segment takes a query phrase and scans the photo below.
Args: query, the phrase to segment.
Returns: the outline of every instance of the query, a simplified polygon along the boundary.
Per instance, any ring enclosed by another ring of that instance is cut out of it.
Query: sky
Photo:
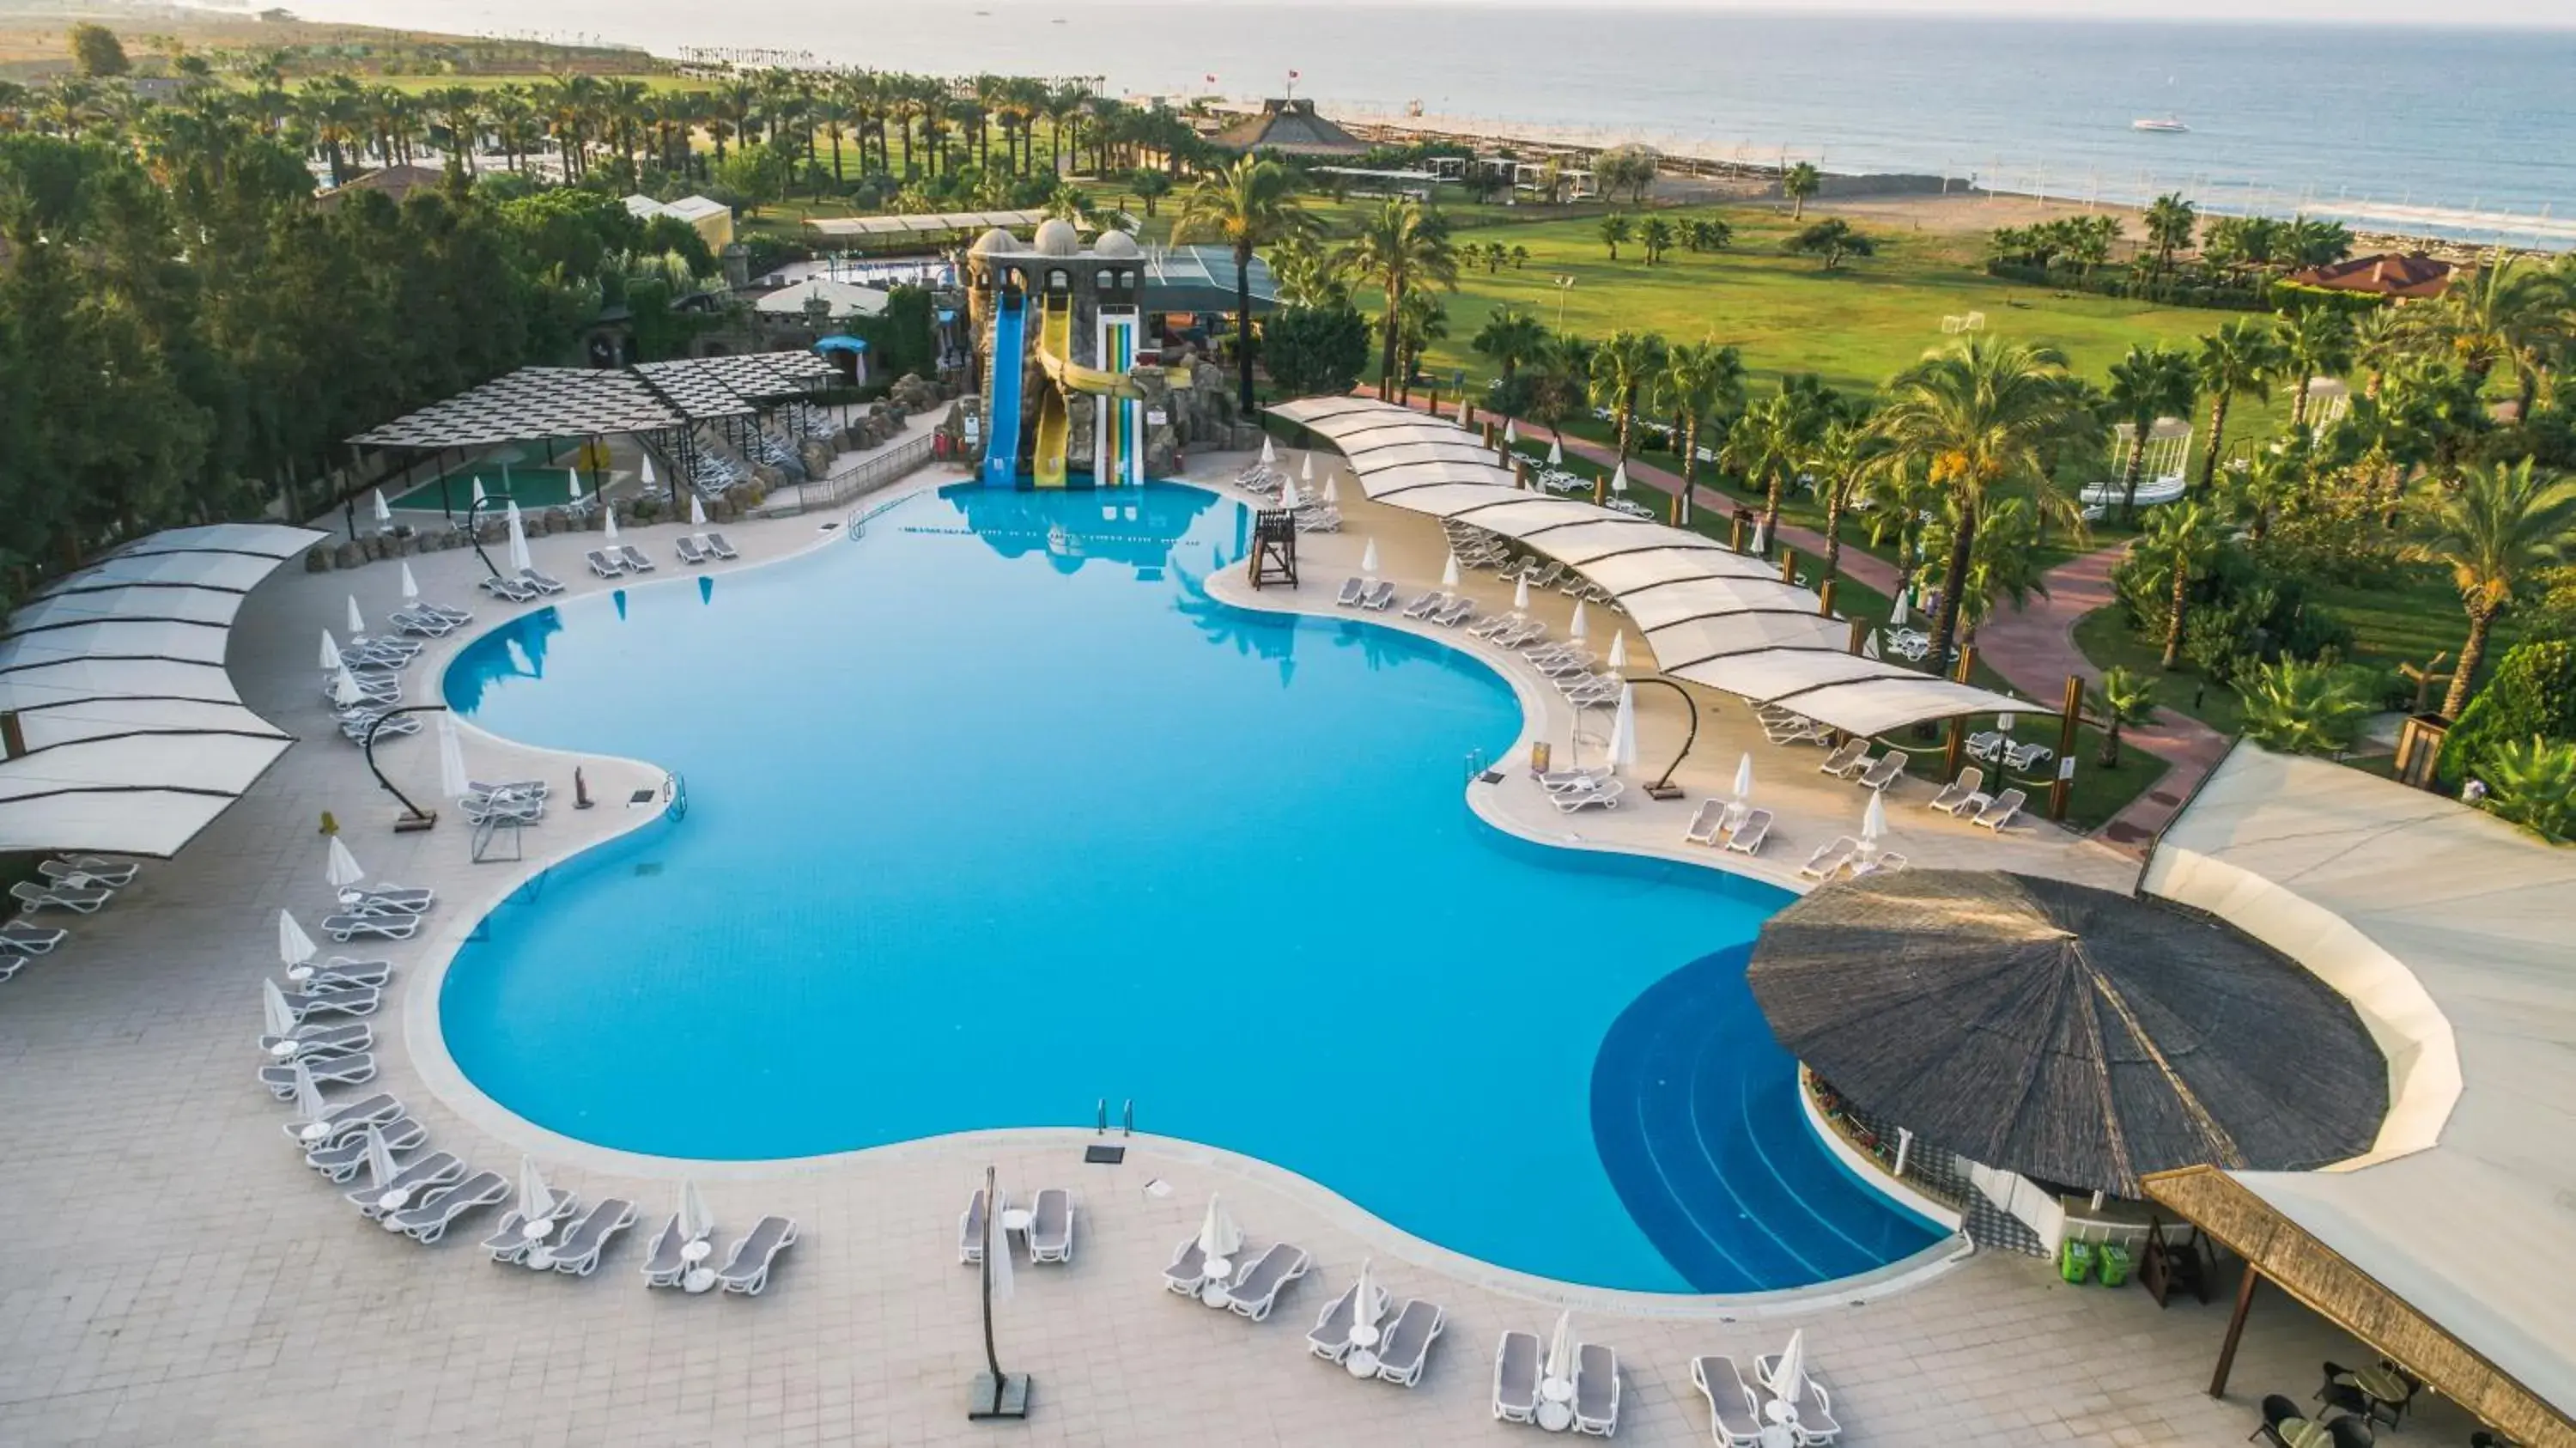
[[[2211,19],[2250,23],[2353,23],[2456,26],[2465,25],[2576,29],[2576,0],[2445,0],[2438,5],[2419,0],[1746,0],[1746,4],[1728,0],[1298,0],[1308,4],[1366,6],[1386,3],[1453,6],[1460,8],[1536,8],[1603,11],[1665,9],[1718,13],[1729,11],[1780,13],[1894,13],[1972,17],[2016,17],[2059,21]],[[1095,2],[1125,5],[1169,3],[1201,10],[1235,4],[1272,6],[1283,0],[1054,0],[1055,9],[1077,10]],[[1000,0],[1017,8],[1029,0]],[[964,0],[936,0],[940,4],[958,4]]]

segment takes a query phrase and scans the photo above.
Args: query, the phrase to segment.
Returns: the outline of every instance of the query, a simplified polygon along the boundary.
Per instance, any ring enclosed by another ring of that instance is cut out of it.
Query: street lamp
[[[1553,277],[1553,281],[1560,293],[1560,299],[1557,331],[1562,333],[1564,329],[1566,302],[1577,279],[1570,274],[1558,274]]]

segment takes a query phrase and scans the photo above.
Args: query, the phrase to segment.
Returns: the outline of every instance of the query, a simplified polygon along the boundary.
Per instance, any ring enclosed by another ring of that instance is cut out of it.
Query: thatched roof
[[[1747,977],[1780,1042],[1856,1105],[1976,1161],[2060,1184],[2137,1196],[2143,1173],[2205,1163],[2237,1168],[2308,1170],[2369,1151],[2388,1105],[2388,1066],[2349,1004],[2313,975],[2228,926],[2163,904],[2058,881],[1998,872],[1903,871],[1825,887],[1771,919],[1756,946]]]
[[[1317,112],[1312,99],[1274,98],[1265,100],[1262,113],[1230,126],[1209,138],[1213,147],[1232,153],[1270,152],[1311,157],[1353,157],[1365,154],[1371,147]]]

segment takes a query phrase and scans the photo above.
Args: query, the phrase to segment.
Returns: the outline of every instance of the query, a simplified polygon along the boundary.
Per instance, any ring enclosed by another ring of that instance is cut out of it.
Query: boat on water
[[[2161,118],[2147,117],[2132,119],[2132,129],[2138,131],[2164,133],[2187,133],[2191,128],[2175,116],[2169,115]]]

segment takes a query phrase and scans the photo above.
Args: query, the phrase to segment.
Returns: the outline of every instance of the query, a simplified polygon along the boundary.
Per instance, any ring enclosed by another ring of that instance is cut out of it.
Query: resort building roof
[[[1184,245],[1150,250],[1146,258],[1142,306],[1149,312],[1231,312],[1236,304],[1236,265],[1231,247],[1210,245]],[[1265,313],[1278,305],[1278,285],[1266,261],[1256,254],[1243,273],[1255,314]]]
[[[2200,1223],[2295,1297],[2348,1327],[2519,1443],[2576,1443],[2576,1222],[2576,1167],[2564,1147],[2576,1134],[2576,985],[2568,974],[2567,922],[2576,894],[2576,852],[2538,844],[2482,812],[2335,764],[2239,747],[2218,768],[2164,836],[2147,868],[2146,889],[2218,916],[2296,958],[2354,1002],[2391,1064],[2391,1112],[2374,1152],[2349,1168],[2310,1173],[2197,1169],[2147,1178],[2149,1193]]]
[[[2297,272],[2288,278],[2292,283],[2311,287],[2410,299],[2439,297],[2447,288],[2454,266],[2421,253],[2407,254],[2384,254],[2353,258]]]
[[[1340,447],[1370,499],[1487,529],[1567,565],[1611,593],[1639,627],[1665,674],[1760,702],[1792,703],[1800,714],[1853,734],[1874,735],[1920,721],[1987,712],[2048,712],[2020,698],[1928,675],[1897,661],[1866,658],[1852,651],[1856,632],[1849,620],[1826,611],[1819,594],[1781,579],[1779,565],[1735,551],[1707,537],[1590,503],[1531,492],[1466,430],[1418,411],[1369,398],[1331,397],[1300,400],[1269,409],[1272,416],[1301,424]]]
[[[1312,99],[1274,98],[1264,100],[1262,112],[1210,136],[1210,144],[1218,149],[1237,153],[1266,152],[1305,156],[1353,157],[1365,154],[1371,147],[1316,112]]]
[[[757,402],[788,397],[830,383],[830,365],[806,351],[788,351],[640,363],[631,369],[525,367],[349,438],[356,445],[430,450],[490,446],[515,441],[657,432],[723,418],[753,415]]]
[[[812,301],[820,300],[829,319],[876,316],[884,310],[889,296],[886,291],[853,283],[818,277],[811,277],[763,295],[754,302],[754,309],[764,316],[787,318],[805,317]]]
[[[896,239],[936,237],[958,232],[979,232],[993,228],[1033,227],[1048,217],[1043,210],[1011,210],[848,217],[810,218],[804,225],[823,237]]]
[[[310,529],[227,523],[152,534],[52,586],[11,616],[0,642],[0,710],[13,726],[0,737],[0,851],[81,850],[168,857],[241,795],[292,743],[291,737],[244,707],[224,667],[232,621],[250,587],[325,535]]]

